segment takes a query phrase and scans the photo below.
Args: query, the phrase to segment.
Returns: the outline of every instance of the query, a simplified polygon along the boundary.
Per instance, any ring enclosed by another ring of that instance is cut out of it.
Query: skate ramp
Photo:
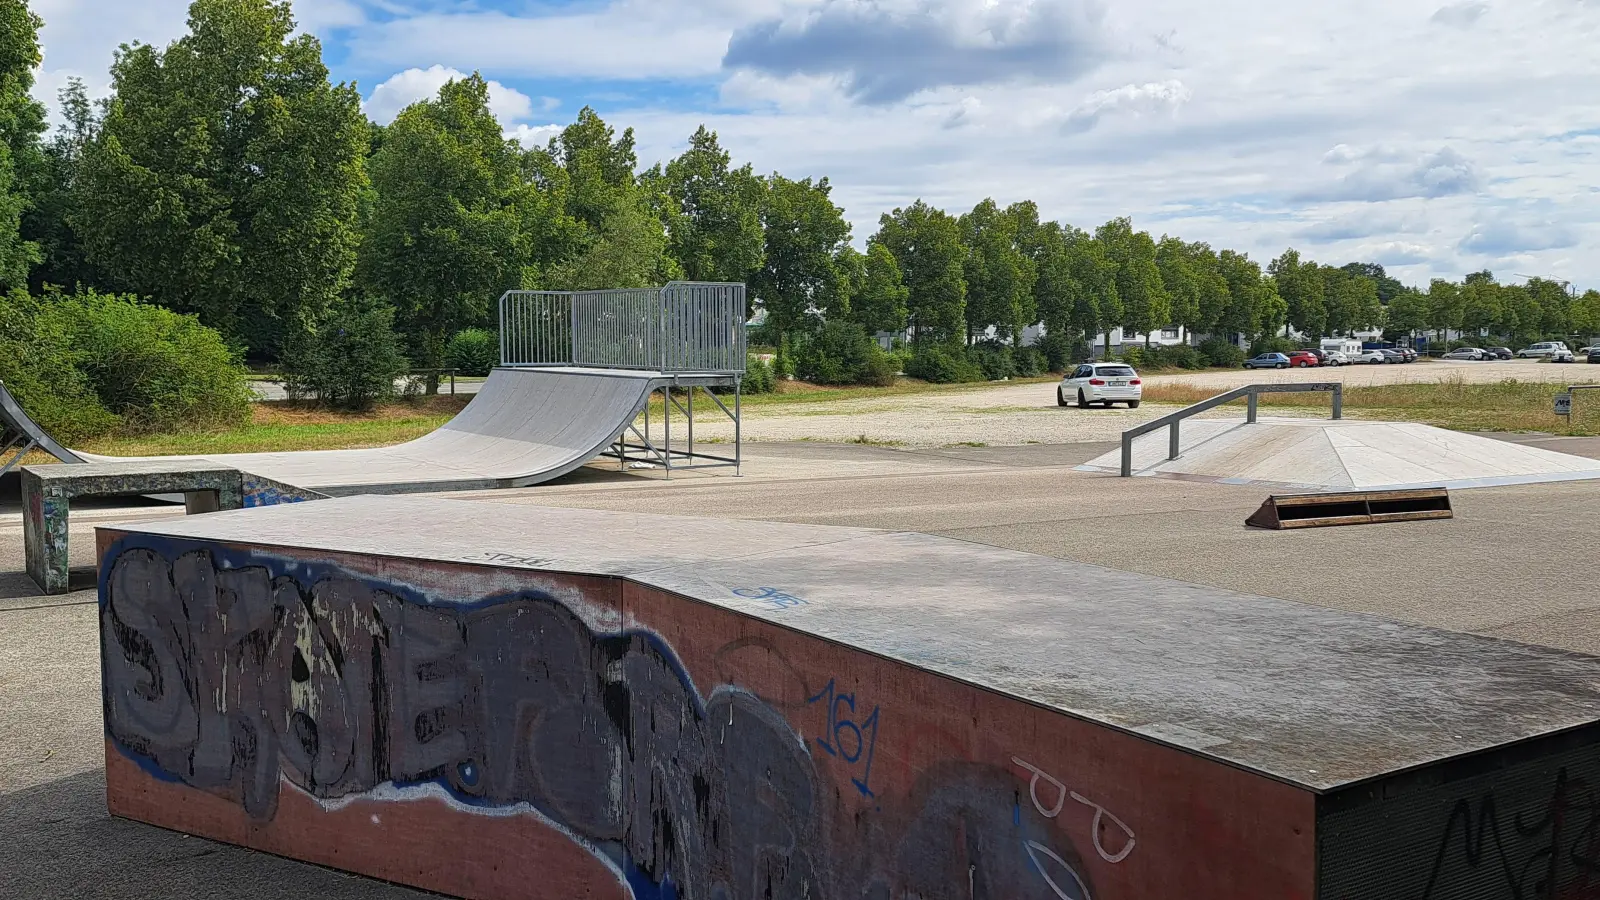
[[[1253,484],[1309,490],[1362,490],[1431,487],[1466,488],[1600,478],[1600,461],[1415,423],[1265,418],[1254,424],[1232,419],[1190,419],[1181,426],[1180,458],[1168,461],[1168,433],[1165,428],[1134,439],[1133,468],[1135,477],[1160,477],[1231,484]],[[1107,453],[1080,467],[1080,471],[1120,473],[1120,450]]]
[[[652,391],[676,379],[660,373],[576,368],[494,369],[481,391],[461,413],[438,430],[410,442],[386,448],[169,457],[163,459],[191,459],[229,466],[260,478],[330,496],[364,493],[400,493],[521,487],[560,477],[587,463],[611,445],[644,409]],[[0,406],[9,432],[23,435],[64,462],[97,462],[123,459],[73,451],[54,442],[0,386]]]

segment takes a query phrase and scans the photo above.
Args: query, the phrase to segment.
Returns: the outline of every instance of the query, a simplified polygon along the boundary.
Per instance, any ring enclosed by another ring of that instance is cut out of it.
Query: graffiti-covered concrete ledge
[[[113,814],[385,879],[468,897],[946,900],[1271,900],[1592,896],[1600,862],[1600,659],[915,534],[392,497],[358,497],[113,528],[99,531],[108,803]]]

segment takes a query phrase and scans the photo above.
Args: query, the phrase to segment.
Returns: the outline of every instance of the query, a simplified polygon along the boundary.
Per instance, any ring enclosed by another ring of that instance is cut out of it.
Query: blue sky
[[[478,70],[495,83],[494,105],[509,135],[537,143],[590,104],[616,127],[634,126],[644,166],[677,153],[698,123],[714,127],[737,160],[793,177],[828,175],[861,243],[875,228],[879,213],[921,197],[956,212],[984,198],[1037,200],[1045,216],[1088,228],[1115,215],[1132,215],[1139,228],[1247,251],[1263,263],[1289,245],[1324,263],[1376,260],[1414,284],[1490,267],[1506,281],[1527,272],[1600,287],[1600,52],[1600,0],[1356,0],[1298,4],[1269,0],[602,0],[297,0],[297,20],[322,39],[333,76],[359,83],[369,114],[382,122],[456,73]],[[123,40],[163,44],[183,33],[185,1],[35,0],[46,23],[39,95],[47,99],[72,74],[103,94],[112,53]]]

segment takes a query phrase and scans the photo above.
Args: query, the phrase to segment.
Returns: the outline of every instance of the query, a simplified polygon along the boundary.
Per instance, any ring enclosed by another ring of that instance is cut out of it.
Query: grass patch
[[[389,404],[364,413],[352,413],[287,402],[263,402],[252,405],[252,422],[236,429],[108,438],[85,443],[80,449],[93,453],[117,456],[153,456],[346,449],[387,446],[415,439],[440,427],[462,409],[471,398],[442,396],[410,402]]]
[[[984,448],[990,446],[984,442],[964,441],[951,444],[945,446],[949,447]]]
[[[1544,432],[1580,436],[1600,434],[1600,392],[1579,392],[1571,425],[1553,413],[1554,396],[1564,391],[1564,385],[1510,380],[1494,383],[1470,383],[1458,378],[1435,383],[1412,383],[1345,387],[1344,407],[1347,417],[1413,421],[1461,431]],[[1143,398],[1151,403],[1192,404],[1216,395],[1217,390],[1178,384],[1146,385]],[[1259,399],[1263,407],[1331,412],[1331,394],[1265,394]]]

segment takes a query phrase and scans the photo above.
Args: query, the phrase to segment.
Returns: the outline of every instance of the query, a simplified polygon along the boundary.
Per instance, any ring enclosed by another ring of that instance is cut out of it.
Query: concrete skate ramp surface
[[[613,443],[643,410],[652,390],[674,379],[657,372],[554,368],[546,369],[496,369],[473,401],[444,427],[415,440],[387,448],[177,457],[226,465],[263,478],[333,496],[361,493],[396,493],[521,487],[557,478],[585,464]],[[72,453],[85,461],[107,461],[121,458]]]
[[[1429,486],[1463,488],[1600,478],[1600,461],[1414,423],[1264,418],[1254,425],[1238,420],[1188,419],[1181,426],[1180,458],[1168,461],[1168,430],[1162,429],[1134,439],[1133,475],[1152,476],[1233,484],[1259,484],[1309,490],[1392,489]],[[1092,460],[1078,470],[1118,474],[1121,458],[1119,449]]]

